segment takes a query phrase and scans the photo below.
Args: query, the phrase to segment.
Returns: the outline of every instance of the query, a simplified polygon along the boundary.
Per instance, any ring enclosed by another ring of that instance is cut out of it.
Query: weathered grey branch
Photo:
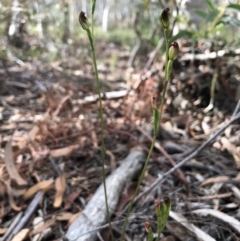
[[[103,184],[97,190],[92,198],[86,206],[83,212],[75,221],[69,228],[67,232],[66,237],[70,241],[94,241],[97,236],[97,231],[93,232],[89,232],[93,229],[106,223],[107,222],[107,218],[105,202],[104,191]],[[130,153],[122,163],[106,180],[107,191],[109,210],[111,215],[115,211],[118,203],[119,198],[125,185],[141,170],[142,166],[142,162],[144,159],[144,155],[143,151],[139,150],[135,150]]]

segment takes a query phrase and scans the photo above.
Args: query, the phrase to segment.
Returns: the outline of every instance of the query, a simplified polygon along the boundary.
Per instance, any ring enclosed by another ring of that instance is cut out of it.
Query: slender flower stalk
[[[91,22],[92,30],[91,28],[93,39],[94,37],[94,26],[93,28],[94,24],[93,26],[94,19],[94,15],[96,3],[96,0],[91,0]]]
[[[98,70],[97,66],[95,50],[94,45],[94,38],[92,33],[90,29],[90,25],[85,12],[80,12],[79,17],[79,22],[82,27],[87,33],[91,47],[92,51],[93,64],[94,66],[96,81],[97,86],[97,90],[99,98],[100,119],[101,125],[101,158],[102,174],[104,190],[105,202],[107,214],[107,217],[109,225],[111,236],[112,241],[114,240],[111,222],[109,209],[108,202],[107,193],[105,167],[105,151],[104,132],[104,128],[103,109],[101,91],[101,86],[99,81]],[[92,9],[92,16],[94,12],[94,9]],[[94,7],[95,9],[95,5],[93,3],[92,8]],[[92,23],[92,30],[93,28],[93,21]]]
[[[159,17],[160,24],[163,29],[166,46],[166,62],[165,69],[164,86],[162,94],[160,106],[158,108],[157,104],[156,99],[154,96],[152,99],[152,106],[153,114],[154,128],[152,142],[142,171],[140,175],[138,183],[132,199],[129,205],[123,226],[120,241],[121,241],[125,240],[123,239],[127,224],[130,213],[132,209],[133,204],[138,192],[146,170],[151,156],[153,151],[154,146],[156,141],[162,117],[163,109],[165,102],[165,98],[167,87],[170,77],[172,71],[172,67],[173,61],[177,56],[178,52],[178,46],[177,42],[172,43],[170,50],[169,47],[170,36],[169,35],[170,31],[169,29],[170,25],[170,21],[169,14],[170,10],[169,8],[165,8]]]

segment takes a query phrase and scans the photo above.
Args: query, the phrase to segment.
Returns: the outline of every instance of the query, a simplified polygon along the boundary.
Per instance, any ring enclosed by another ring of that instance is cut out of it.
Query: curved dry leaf
[[[56,223],[56,218],[54,217],[50,219],[39,225],[30,232],[30,236],[37,235],[35,234],[41,233],[45,230],[47,229]]]
[[[72,204],[79,195],[80,195],[82,191],[83,190],[79,188],[76,190],[68,196],[65,200],[64,210],[66,210],[70,208]]]
[[[216,241],[216,240],[206,233],[204,232],[200,229],[191,223],[182,215],[178,213],[176,213],[172,211],[171,210],[169,216],[174,219],[174,220],[178,222],[188,230],[196,235],[197,239],[200,241]]]
[[[40,129],[39,126],[36,125],[34,126],[33,127],[28,134],[28,140],[27,141],[29,142],[34,140],[36,135],[38,134]]]
[[[6,228],[0,228],[0,235],[2,235],[6,233],[8,229]]]
[[[203,215],[207,215],[207,214],[215,217],[230,225],[233,228],[240,234],[240,222],[236,219],[224,213],[217,210],[209,209],[198,209],[200,210],[195,210],[192,212],[198,214]]]
[[[58,157],[70,155],[75,149],[79,148],[79,145],[73,145],[71,146],[70,146],[58,149],[52,150],[50,151],[50,155],[52,158],[56,158]]]
[[[25,228],[27,229],[22,229],[20,232],[15,235],[11,241],[20,241],[24,240],[27,236],[29,232],[29,229]]]
[[[3,180],[0,180],[0,201],[4,200],[4,198],[6,191],[6,187]]]
[[[4,161],[5,159],[6,168],[11,179],[15,180],[19,187],[20,186],[26,186],[27,184],[27,183],[19,174],[14,161],[13,154],[12,150],[11,141],[9,141],[6,146],[5,150],[5,154]]]
[[[30,198],[37,193],[37,192],[41,190],[41,191],[45,192],[52,188],[52,185],[54,181],[53,179],[48,179],[50,180],[45,180],[38,183],[33,186],[26,191],[23,196],[23,199],[26,200]]]
[[[73,214],[71,218],[69,220],[67,226],[68,227],[75,221],[82,212],[80,210],[80,212]]]
[[[15,204],[14,197],[13,189],[12,189],[10,184],[10,180],[6,181],[5,183],[7,190],[7,192],[9,200],[9,203],[12,209],[14,209],[16,211],[21,211],[22,209],[23,208],[19,207]]]
[[[114,170],[116,166],[116,162],[115,157],[111,151],[107,150],[106,151],[106,155],[108,155],[110,159],[110,164],[111,170]]]
[[[54,117],[52,118],[56,118],[58,115],[64,104],[65,102],[66,104],[66,101],[70,99],[72,95],[68,95],[63,98],[61,100],[57,107],[57,108],[54,112],[52,116]]]
[[[63,195],[65,191],[66,187],[66,182],[64,173],[62,172],[60,176],[55,180],[55,184],[56,192],[54,203],[54,207],[56,208],[61,206],[63,199]]]
[[[221,140],[223,148],[227,149],[229,153],[231,153],[233,155],[237,168],[240,168],[240,154],[239,154],[237,149],[235,145],[230,142],[230,140],[225,137],[222,137]]]
[[[231,179],[227,176],[218,176],[216,177],[212,177],[207,179],[200,184],[200,187],[202,187],[206,185],[219,182],[228,180]]]
[[[62,212],[56,215],[56,220],[61,221],[67,221],[71,218],[73,217],[71,216],[75,215],[70,212]]]

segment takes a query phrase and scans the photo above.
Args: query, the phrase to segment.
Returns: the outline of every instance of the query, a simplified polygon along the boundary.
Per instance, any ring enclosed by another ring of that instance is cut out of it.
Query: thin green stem
[[[105,151],[104,132],[104,126],[103,109],[101,92],[101,88],[99,80],[98,73],[96,58],[95,50],[93,41],[93,37],[89,29],[88,31],[87,31],[90,43],[91,44],[93,61],[95,73],[96,78],[97,90],[99,98],[100,115],[101,129],[101,158],[102,174],[104,189],[105,202],[106,206],[107,216],[112,241],[114,240],[112,229],[112,227],[110,218],[110,214],[108,205],[107,190],[106,184],[105,163]]]
[[[166,62],[165,67],[165,80],[166,82],[167,70],[167,66],[169,58],[168,54],[169,46],[169,33],[168,29],[164,29],[165,46],[165,52],[166,58],[165,62],[166,60],[165,64]]]
[[[93,22],[94,16],[92,12],[91,17],[91,28],[92,38],[94,38],[94,31]]]
[[[165,72],[164,85],[163,92],[161,98],[161,102],[159,111],[160,111],[159,123],[158,130],[161,122],[163,109],[165,101],[165,97],[168,83],[169,80],[168,77],[170,74],[168,72],[168,65],[169,57],[168,53],[169,47],[169,39],[168,30],[166,29],[164,29],[165,45],[166,46],[165,53],[166,57]],[[160,236],[162,231],[160,230],[158,230],[158,234],[157,239],[158,241],[160,238]]]
[[[123,229],[122,229],[120,241],[124,241],[123,239],[126,228],[126,227],[131,210],[136,196],[139,190],[140,186],[141,183],[144,176],[144,174],[148,165],[150,159],[154,146],[155,140],[156,142],[157,135],[155,134],[153,138],[149,152],[147,157],[142,171],[136,188],[134,194],[133,198],[132,199],[128,208],[127,212],[123,226]]]
[[[91,0],[91,29],[93,40],[94,38],[94,26],[93,28],[94,24],[93,26],[94,20],[94,15],[96,3],[96,0]]]
[[[160,129],[160,125],[162,117],[163,109],[165,102],[165,98],[167,87],[169,80],[170,73],[168,73],[168,69],[167,67],[169,59],[168,53],[169,47],[169,33],[168,29],[164,29],[164,34],[166,46],[166,58],[165,75],[163,92],[162,94],[160,107],[158,111],[159,111],[159,117],[156,126],[152,141],[146,160],[142,171],[133,197],[128,208],[123,227],[121,235],[120,241],[123,241],[123,239],[127,224],[130,213],[132,209],[133,204],[138,192],[144,176],[146,170],[151,156],[153,151],[154,146],[157,138],[159,127]],[[161,230],[159,230],[158,232],[158,236],[160,239]],[[171,73],[171,69],[170,67],[170,71]]]

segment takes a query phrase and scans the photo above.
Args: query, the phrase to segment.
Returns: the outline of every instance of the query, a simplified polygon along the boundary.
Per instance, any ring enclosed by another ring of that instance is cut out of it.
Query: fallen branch
[[[106,209],[105,205],[105,201],[103,185],[101,185],[97,190],[94,195],[86,206],[83,212],[74,222],[69,228],[66,234],[66,238],[70,241],[94,241],[97,237],[97,231],[91,232],[95,228],[106,223],[107,219]],[[142,166],[141,162],[144,160],[144,154],[142,150],[135,150],[129,154],[119,167],[106,179],[107,192],[110,215],[115,211],[118,203],[119,198],[125,185],[141,170]]]

